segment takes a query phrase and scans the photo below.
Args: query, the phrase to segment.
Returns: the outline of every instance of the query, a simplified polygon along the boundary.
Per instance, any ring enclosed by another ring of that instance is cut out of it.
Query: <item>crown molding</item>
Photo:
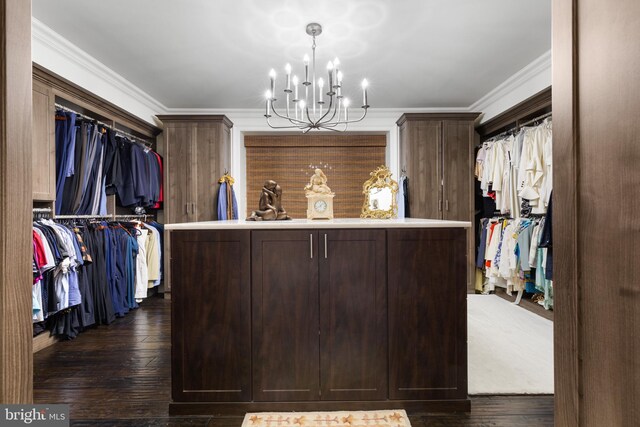
[[[264,115],[264,108],[249,108],[245,109],[233,108],[168,108],[166,114],[175,115],[226,115],[235,119],[253,119],[258,118],[262,119]],[[467,113],[472,111],[467,107],[456,107],[452,108],[370,108],[366,117],[377,118],[397,118],[406,113]],[[352,111],[358,110],[353,107]]]
[[[533,79],[546,72],[551,73],[552,57],[551,50],[549,50],[510,77],[501,84],[492,90],[469,107],[469,111],[479,111],[483,112],[487,111],[488,107],[504,98],[525,85]]]
[[[97,77],[112,87],[133,99],[136,102],[157,113],[163,113],[168,109],[162,103],[86,52],[34,17],[32,17],[32,40],[43,45],[48,49],[66,60],[75,64],[85,71]]]

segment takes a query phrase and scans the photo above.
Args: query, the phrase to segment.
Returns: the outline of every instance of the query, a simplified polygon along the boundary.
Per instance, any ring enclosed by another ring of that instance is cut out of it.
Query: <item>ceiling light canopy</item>
[[[265,117],[269,126],[275,129],[297,128],[306,133],[312,129],[325,130],[331,130],[341,132],[347,130],[348,124],[358,122],[364,119],[369,108],[367,96],[368,80],[362,79],[362,115],[358,118],[350,120],[349,115],[350,100],[343,95],[343,74],[340,61],[336,58],[328,63],[326,68],[327,78],[326,82],[322,77],[316,78],[316,37],[322,33],[322,26],[317,23],[311,23],[306,26],[306,31],[313,39],[311,65],[309,55],[304,55],[303,61],[304,67],[304,80],[301,82],[297,75],[291,76],[292,68],[290,64],[285,65],[285,82],[281,91],[284,97],[284,107],[277,105],[276,71],[272,68],[269,74],[270,80],[270,89],[266,93]],[[272,124],[271,119],[275,115],[282,124]],[[278,111],[279,107],[285,111]]]

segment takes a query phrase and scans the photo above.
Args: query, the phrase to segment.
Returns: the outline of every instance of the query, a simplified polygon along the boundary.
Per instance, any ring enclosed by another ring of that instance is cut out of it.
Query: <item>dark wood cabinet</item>
[[[252,238],[253,314],[253,399],[258,401],[327,400],[368,400],[383,399],[387,397],[386,308],[386,285],[385,232],[381,230],[338,230],[314,231],[297,230],[293,231],[255,231]]]
[[[230,169],[231,137],[232,122],[225,116],[217,115],[177,115],[161,115],[157,117],[164,123],[165,130],[161,139],[162,151],[165,155],[164,161],[165,179],[165,222],[170,223],[208,221],[217,219],[217,184],[226,169]]]
[[[192,174],[186,172],[191,168],[192,146],[191,142],[193,133],[193,127],[186,125],[176,125],[166,127],[162,136],[163,140],[167,142],[165,146],[164,168],[167,172],[165,174],[165,201],[165,221],[173,223],[191,222],[191,210],[190,201],[194,198],[191,188]]]
[[[480,113],[409,113],[403,115],[397,122],[399,129],[399,155],[401,166],[408,177],[409,197],[409,209],[411,217],[420,218],[466,221],[474,221],[475,210],[474,193],[474,144],[480,140],[475,130],[475,121]],[[474,270],[473,265],[475,233],[472,227],[469,232],[467,251],[468,255],[467,284],[468,289],[474,289]]]
[[[473,172],[474,168],[473,149],[476,138],[474,123],[479,113],[412,113],[403,115],[398,121],[400,135],[399,142],[401,166],[409,179],[409,201],[411,217],[420,218],[470,221],[474,213],[473,197]]]
[[[387,398],[387,333],[386,262],[385,255],[386,238],[384,230],[321,230],[318,234],[320,246],[319,262],[320,320],[320,376],[322,400],[374,400]]]
[[[158,137],[159,150],[164,157],[164,223],[183,223],[201,221],[209,221],[217,219],[217,207],[218,181],[226,169],[230,169],[231,133],[232,123],[226,116],[218,115],[159,115],[158,118],[164,123],[164,133]],[[170,295],[172,290],[170,255],[170,245],[165,256],[164,269],[168,274],[163,283],[165,296]],[[170,240],[170,232],[166,237]]]
[[[317,400],[319,395],[319,372],[318,333],[319,328],[318,301],[318,284],[317,239],[312,239],[316,232],[303,231],[254,231],[252,236],[253,310],[253,396],[255,401],[278,401]]]
[[[466,304],[465,273],[465,255],[466,233],[464,229],[422,229],[418,230],[387,230],[387,244],[389,307],[389,398],[412,400],[435,399],[463,399],[467,398]]]
[[[172,311],[172,393],[174,401],[249,401],[251,397],[251,308],[250,231],[188,231],[172,233],[172,280],[179,292],[174,293]]]
[[[469,407],[467,395],[465,252],[466,236],[465,228],[359,229],[321,229],[171,230],[171,273],[174,283],[172,342],[173,414],[245,411],[410,408],[418,410],[463,410]]]

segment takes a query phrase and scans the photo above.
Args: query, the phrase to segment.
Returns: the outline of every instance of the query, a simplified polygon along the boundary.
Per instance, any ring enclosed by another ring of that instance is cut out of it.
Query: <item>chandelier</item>
[[[308,54],[304,56],[304,79],[301,83],[297,75],[291,76],[292,68],[290,64],[285,65],[285,84],[282,90],[284,98],[284,106],[276,105],[276,72],[272,68],[269,74],[270,80],[270,89],[266,93],[265,117],[268,125],[275,129],[284,129],[297,128],[306,133],[313,129],[321,129],[341,132],[345,131],[350,123],[355,123],[364,119],[368,109],[367,94],[368,82],[364,78],[361,84],[362,90],[362,115],[355,119],[349,119],[350,100],[342,95],[343,81],[343,75],[338,57],[327,64],[327,77],[326,86],[323,77],[316,78],[316,37],[322,33],[322,26],[317,23],[309,23],[306,28],[306,33],[312,37],[312,54],[311,71]],[[274,125],[270,122],[273,115],[281,119],[282,125]]]

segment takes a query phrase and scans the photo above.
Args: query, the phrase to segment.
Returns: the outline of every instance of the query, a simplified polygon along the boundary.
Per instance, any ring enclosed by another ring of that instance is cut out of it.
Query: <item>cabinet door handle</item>
[[[445,210],[448,211],[449,211],[449,201],[447,200],[445,200]]]
[[[442,211],[442,201],[440,198],[438,201],[438,210],[441,211]]]
[[[313,259],[313,234],[310,234],[310,259]]]
[[[194,203],[192,203],[192,214],[195,214],[196,208],[196,204]]]
[[[189,214],[189,203],[186,203],[185,206],[185,214]]]
[[[327,259],[327,235],[325,232],[324,237],[324,258]]]

